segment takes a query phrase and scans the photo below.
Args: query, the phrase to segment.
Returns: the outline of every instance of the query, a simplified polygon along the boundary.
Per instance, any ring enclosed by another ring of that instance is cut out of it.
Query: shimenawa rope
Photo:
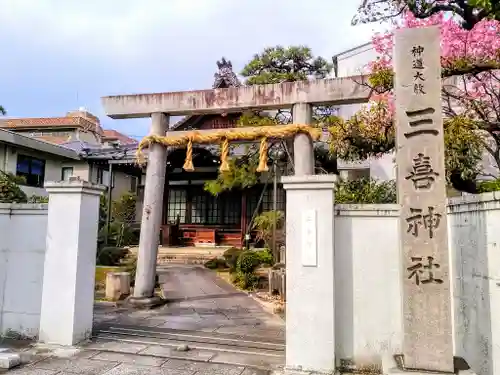
[[[198,131],[189,132],[181,136],[167,136],[149,135],[142,139],[138,147],[136,157],[138,163],[144,163],[143,149],[150,147],[153,144],[160,144],[166,147],[170,146],[177,147],[187,146],[186,157],[183,169],[187,171],[193,171],[194,167],[192,159],[193,155],[193,143],[202,144],[221,143],[221,160],[220,171],[229,171],[229,141],[254,141],[260,139],[260,143],[258,172],[268,171],[267,163],[268,143],[268,138],[286,138],[301,133],[307,134],[314,140],[318,140],[321,135],[321,130],[310,125],[298,124],[291,124],[289,125],[265,126],[242,129],[235,128],[206,133],[201,133]]]

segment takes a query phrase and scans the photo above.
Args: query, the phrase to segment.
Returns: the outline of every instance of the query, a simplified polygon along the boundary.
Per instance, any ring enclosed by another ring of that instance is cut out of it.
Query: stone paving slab
[[[146,344],[127,343],[112,341],[106,342],[93,342],[86,346],[87,349],[104,350],[118,352],[135,354],[147,348],[149,346]]]
[[[249,375],[262,375],[269,374],[269,371],[261,370],[238,365],[229,365],[179,359],[162,359],[153,357],[141,356],[131,354],[103,352],[96,354],[92,351],[93,356],[90,358],[81,358],[78,356],[63,359],[51,357],[29,365],[9,371],[8,374],[19,375],[144,375]],[[149,361],[149,365],[144,364]]]
[[[104,374],[107,375],[194,375],[194,372],[190,371],[182,371],[174,370],[166,368],[160,368],[145,366],[139,366],[128,364],[120,364]]]
[[[61,374],[61,372],[50,370],[39,369],[33,368],[28,368],[24,367],[26,368],[22,368],[11,370],[7,373],[10,375],[12,374],[17,375],[50,375]]]
[[[127,353],[102,352],[92,357],[92,359],[99,360],[116,362],[127,363],[137,365],[148,366],[159,367],[168,360],[165,358],[155,357],[144,355],[138,355]]]
[[[101,374],[117,366],[120,362],[103,361],[81,358],[70,358],[66,359],[54,358],[48,358],[27,366],[27,368],[32,368],[64,372],[75,374],[87,375],[88,374]]]
[[[176,358],[191,359],[197,361],[208,361],[215,356],[216,353],[213,351],[193,349],[184,352],[175,350],[174,348],[165,347],[165,346],[152,345],[140,352],[140,354],[146,355],[167,357]]]
[[[280,357],[264,356],[258,357],[254,355],[247,355],[242,353],[222,352],[217,354],[210,360],[211,362],[226,363],[232,363],[244,366],[248,366],[264,368],[271,368],[283,364],[284,358]]]

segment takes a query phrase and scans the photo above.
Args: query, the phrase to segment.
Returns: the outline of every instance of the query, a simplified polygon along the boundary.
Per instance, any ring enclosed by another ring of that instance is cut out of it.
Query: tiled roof
[[[33,138],[45,141],[46,142],[47,142],[59,145],[66,143],[70,140],[70,137],[66,136],[35,136]]]
[[[27,136],[10,131],[0,129],[0,142],[14,145],[27,148],[52,154],[57,155],[76,160],[80,160],[78,153],[71,149]]]
[[[9,129],[24,129],[31,128],[33,129],[51,127],[76,127],[97,132],[98,134],[102,134],[102,129],[99,124],[90,121],[85,118],[77,116],[66,116],[64,117],[32,118],[15,118],[0,120],[0,128]]]
[[[126,135],[115,130],[110,129],[106,129],[104,130],[103,131],[103,138],[105,139],[114,140],[118,140],[123,144],[134,144],[139,143],[134,139]]]

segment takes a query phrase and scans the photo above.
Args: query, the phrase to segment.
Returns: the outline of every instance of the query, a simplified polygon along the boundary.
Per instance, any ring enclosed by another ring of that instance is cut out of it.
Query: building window
[[[235,225],[240,223],[241,219],[241,195],[228,193],[222,198],[224,201],[224,224],[233,224]]]
[[[261,212],[266,211],[272,211],[273,209],[273,190],[272,188],[268,188],[264,194],[262,201],[262,207]],[[284,211],[285,209],[285,190],[279,186],[278,185],[277,191],[277,195],[276,206],[278,211]]]
[[[63,167],[62,170],[62,181],[68,181],[73,175],[73,167]]]
[[[135,194],[137,194],[138,188],[138,177],[134,176],[130,176],[131,180],[131,182],[130,191]]]
[[[191,220],[193,224],[201,224],[205,223],[206,219],[207,211],[207,199],[208,197],[206,193],[200,192],[200,193],[192,196],[191,215]]]
[[[236,225],[240,223],[241,219],[241,195],[232,193],[225,193],[218,196],[213,196],[200,188],[193,186],[183,188],[179,187],[175,189],[171,187],[168,193],[167,218],[167,222],[171,223],[176,222],[178,217],[181,224],[218,225]]]
[[[38,187],[43,187],[44,183],[45,167],[45,160],[43,160],[24,155],[18,155],[17,160],[16,175],[24,177],[27,186]]]
[[[263,212],[273,210],[273,188],[268,186],[264,192],[262,198],[262,200],[259,207],[257,207],[260,197],[262,193],[262,187],[258,187],[249,191],[247,197],[247,208],[246,215],[248,223],[254,215],[256,216]],[[285,211],[286,207],[286,194],[284,189],[278,184],[276,205],[278,211]]]
[[[207,219],[206,223],[209,224],[215,225],[217,224],[221,224],[221,203],[220,196],[216,196],[208,195],[207,208]]]
[[[101,168],[97,169],[97,183],[106,186],[110,186],[110,180],[109,176],[110,176],[109,170],[108,170]],[[114,185],[114,174],[112,174],[111,182],[111,186],[113,189]]]
[[[167,221],[170,223],[174,223],[178,221],[180,223],[186,223],[186,215],[187,197],[186,190],[175,189],[170,189],[169,192],[168,200]]]

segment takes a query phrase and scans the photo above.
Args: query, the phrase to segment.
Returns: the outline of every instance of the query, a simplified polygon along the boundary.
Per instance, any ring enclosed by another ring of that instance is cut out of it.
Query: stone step
[[[94,331],[111,330],[119,330],[123,331],[132,330],[137,330],[145,332],[168,334],[188,337],[201,337],[215,339],[237,341],[248,341],[279,345],[284,351],[285,345],[285,339],[277,336],[276,328],[271,327],[264,330],[270,333],[269,335],[258,334],[250,329],[249,329],[247,334],[233,333],[224,333],[216,331],[195,330],[191,330],[175,328],[164,328],[149,326],[134,325],[109,322],[105,323],[104,322],[95,326]]]
[[[241,366],[249,366],[266,370],[283,365],[285,360],[283,346],[279,344],[274,346],[279,350],[268,349],[273,346],[266,343],[256,342],[243,338],[239,343],[234,340],[229,340],[225,337],[217,341],[204,336],[180,334],[161,334],[147,330],[118,330],[114,329],[109,331],[103,330],[96,331],[93,337],[91,347],[96,348],[100,351],[108,351],[113,352],[118,348],[129,346],[141,346],[146,348],[135,354],[174,359],[185,359]],[[262,345],[266,348],[258,348]]]
[[[214,258],[215,256],[211,255],[189,254],[170,254],[168,255],[158,255],[157,262],[158,265],[167,264],[203,264],[209,260]]]
[[[280,357],[284,355],[285,344],[267,342],[247,337],[242,337],[238,339],[232,338],[202,335],[194,334],[163,332],[159,330],[131,329],[118,329],[114,327],[110,329],[101,329],[95,332],[94,337],[99,338],[121,340],[146,341],[151,344],[168,346],[175,348],[183,345],[187,345],[191,348],[201,350],[206,350],[218,352],[238,352],[248,354],[256,354],[268,356]]]
[[[284,364],[284,358],[273,357],[256,355],[237,352],[217,352],[190,348],[188,351],[177,350],[170,347],[152,344],[143,341],[119,340],[114,341],[97,339],[86,345],[86,349],[100,352],[96,359],[107,357],[107,360],[119,360],[119,358],[125,356],[137,363],[144,363],[144,359],[149,362],[156,359],[173,360],[178,360],[194,362],[202,362],[216,364],[236,366],[243,366],[247,368],[258,369],[254,374],[270,374],[270,370],[283,368]]]

